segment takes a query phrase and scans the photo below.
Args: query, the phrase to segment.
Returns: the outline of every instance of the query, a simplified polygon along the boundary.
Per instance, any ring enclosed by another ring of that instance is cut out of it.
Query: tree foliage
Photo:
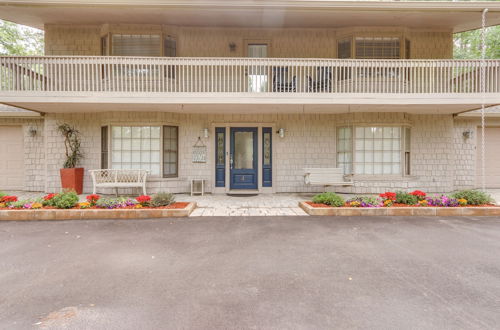
[[[481,29],[454,34],[454,57],[457,59],[481,59]],[[495,26],[487,29],[486,34],[486,58],[491,59],[496,59],[500,58],[500,26]]]
[[[18,55],[22,56],[29,55],[43,55],[44,51],[44,38],[43,31],[2,20],[0,20],[0,55]]]

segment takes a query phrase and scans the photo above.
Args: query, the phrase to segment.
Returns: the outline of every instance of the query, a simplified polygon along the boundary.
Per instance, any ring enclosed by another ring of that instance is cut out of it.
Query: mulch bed
[[[389,207],[417,207],[421,208],[432,207],[442,207],[440,206],[436,206],[426,205],[428,206],[412,205],[395,203],[393,205]],[[320,203],[315,203],[307,201],[305,203],[315,208],[333,208],[332,206]],[[492,204],[485,204],[483,205],[476,205],[458,206],[456,207],[463,208],[486,207],[500,207],[500,206]],[[341,207],[349,207],[351,206],[345,205]]]
[[[159,207],[147,207],[135,208],[134,206],[130,206],[118,208],[111,209],[95,207],[84,208],[76,207],[71,208],[66,210],[117,210],[132,209],[139,210],[162,209],[183,209],[187,207],[189,203],[187,202],[176,202],[167,206]],[[0,208],[0,210],[13,210],[19,211],[42,210],[60,210],[52,206],[47,206],[39,209],[9,208]]]

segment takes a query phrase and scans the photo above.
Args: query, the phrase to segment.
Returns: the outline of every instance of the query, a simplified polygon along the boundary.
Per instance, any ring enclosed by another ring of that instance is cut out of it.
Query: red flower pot
[[[83,190],[83,184],[84,168],[64,168],[60,169],[61,185],[64,190],[74,190],[78,194],[82,194]]]

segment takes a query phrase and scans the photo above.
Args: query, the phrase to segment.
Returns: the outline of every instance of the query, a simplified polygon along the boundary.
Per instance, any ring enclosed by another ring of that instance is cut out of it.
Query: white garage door
[[[485,130],[485,142],[486,151],[485,172],[486,176],[485,181],[487,188],[500,188],[500,127],[487,127]],[[477,132],[477,144],[476,153],[477,157],[476,176],[476,183],[477,187],[481,187],[481,171],[482,173],[481,164],[482,151],[481,138],[481,129],[479,128]]]
[[[22,126],[0,126],[0,190],[20,190],[24,189],[24,165],[23,142],[23,133]]]

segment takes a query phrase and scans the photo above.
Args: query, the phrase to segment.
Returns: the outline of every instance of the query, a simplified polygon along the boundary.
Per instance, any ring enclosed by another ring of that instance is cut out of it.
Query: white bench
[[[118,188],[142,188],[144,196],[146,193],[146,179],[149,171],[138,169],[102,169],[98,170],[89,170],[93,183],[93,194],[96,194],[96,188],[115,188],[116,195],[118,195]]]
[[[330,186],[350,186],[355,183],[351,180],[347,181],[343,172],[343,168],[305,168],[304,171],[305,173],[304,178],[305,184],[310,185],[321,185],[325,187]]]

